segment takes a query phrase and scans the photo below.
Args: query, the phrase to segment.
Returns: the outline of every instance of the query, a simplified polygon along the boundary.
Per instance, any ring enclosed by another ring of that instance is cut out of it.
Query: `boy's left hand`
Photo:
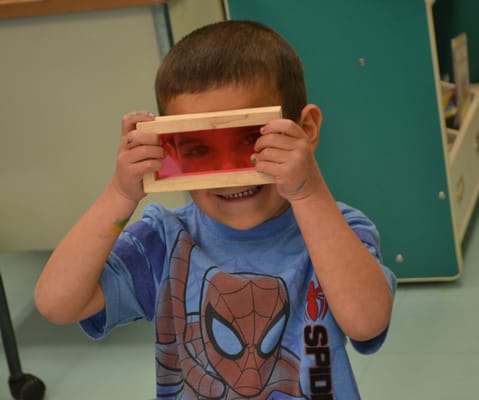
[[[316,144],[299,125],[290,120],[284,119],[278,119],[270,122],[260,129],[261,136],[256,140],[254,158],[256,165],[256,170],[275,177],[278,193],[289,201],[299,200],[309,196],[316,190],[322,179],[320,171],[314,155]]]

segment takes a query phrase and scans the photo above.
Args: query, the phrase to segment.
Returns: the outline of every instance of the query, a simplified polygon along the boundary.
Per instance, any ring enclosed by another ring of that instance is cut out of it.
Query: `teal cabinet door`
[[[290,41],[303,60],[310,101],[321,106],[324,118],[319,145],[316,156],[326,179],[336,198],[364,211],[376,224],[380,232],[384,262],[393,270],[402,281],[447,280],[458,278],[460,270],[460,257],[457,253],[453,231],[446,173],[445,156],[442,140],[426,6],[423,0],[394,1],[356,0],[325,1],[319,0],[228,0],[230,19],[249,19],[259,21],[271,26]]]

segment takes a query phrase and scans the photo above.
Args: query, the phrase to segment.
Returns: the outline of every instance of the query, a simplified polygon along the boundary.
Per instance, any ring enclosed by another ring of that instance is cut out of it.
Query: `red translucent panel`
[[[167,156],[164,160],[162,169],[156,172],[155,178],[160,179],[166,177],[204,173],[255,169],[250,157],[254,152],[254,146],[257,139],[260,135],[259,130],[261,126],[246,126],[248,127],[230,128],[167,134],[162,134],[163,146]]]

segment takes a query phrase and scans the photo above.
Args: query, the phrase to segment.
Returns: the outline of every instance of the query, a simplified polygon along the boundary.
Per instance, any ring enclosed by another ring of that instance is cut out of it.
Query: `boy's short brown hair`
[[[297,54],[289,43],[277,33],[265,25],[251,21],[228,20],[216,23],[199,28],[186,36],[171,49],[162,62],[157,72],[155,88],[159,113],[164,114],[168,101],[180,94],[197,93],[232,84],[252,84],[260,80],[271,86],[271,90],[280,95],[284,116],[299,122],[302,108],[306,105],[306,92],[302,64]]]

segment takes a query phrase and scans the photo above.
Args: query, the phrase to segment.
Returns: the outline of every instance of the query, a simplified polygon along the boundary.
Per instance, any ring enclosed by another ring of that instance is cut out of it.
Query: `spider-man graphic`
[[[305,315],[311,320],[315,321],[319,318],[324,319],[326,316],[329,308],[324,293],[320,284],[316,287],[313,281],[310,281],[306,299],[306,310]]]
[[[259,400],[276,398],[289,399],[306,398],[301,391],[299,380],[299,361],[296,356],[280,345],[289,315],[289,301],[286,288],[282,280],[275,277],[245,273],[232,274],[221,271],[218,267],[212,266],[205,272],[201,285],[201,294],[196,311],[188,311],[186,304],[190,274],[190,257],[195,244],[185,232],[180,232],[170,260],[170,275],[160,289],[161,293],[157,309],[157,388],[159,397],[174,399],[236,399],[245,398]]]

